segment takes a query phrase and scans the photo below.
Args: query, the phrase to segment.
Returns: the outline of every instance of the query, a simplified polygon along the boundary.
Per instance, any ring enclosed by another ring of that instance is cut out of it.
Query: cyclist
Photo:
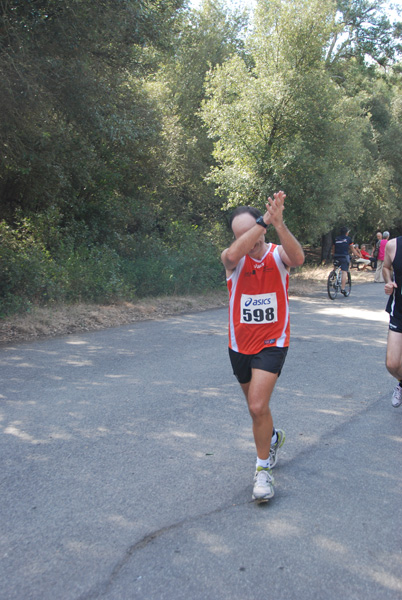
[[[340,235],[335,238],[333,253],[333,258],[339,261],[342,273],[341,282],[341,293],[346,296],[347,294],[345,287],[347,279],[347,274],[349,270],[350,258],[349,250],[351,250],[353,255],[359,258],[359,256],[353,244],[353,240],[349,236],[349,231],[347,227],[342,227],[340,230]]]

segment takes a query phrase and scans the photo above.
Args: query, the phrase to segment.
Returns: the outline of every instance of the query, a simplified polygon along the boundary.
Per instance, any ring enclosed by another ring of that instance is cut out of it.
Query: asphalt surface
[[[353,287],[351,297],[328,300],[325,290],[312,298],[291,298],[292,344],[271,404],[275,425],[286,430],[286,441],[275,471],[275,498],[261,506],[251,501],[255,456],[250,419],[239,387],[231,372],[227,351],[227,310],[221,309],[33,343],[4,346],[0,351],[0,461],[0,598],[10,600],[130,600],[261,600],[395,600],[402,597],[402,409],[390,406],[394,381],[384,367],[387,327],[383,285],[371,283]]]

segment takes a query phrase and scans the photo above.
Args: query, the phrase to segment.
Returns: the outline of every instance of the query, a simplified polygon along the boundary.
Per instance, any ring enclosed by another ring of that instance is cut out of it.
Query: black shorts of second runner
[[[340,264],[341,270],[344,271],[349,271],[350,257],[349,255],[334,255],[334,259],[336,259]]]
[[[237,352],[229,348],[229,354],[234,374],[240,383],[243,384],[247,383],[251,380],[252,370],[254,368],[269,372],[280,375],[283,365],[285,361],[288,349],[287,347],[284,348],[272,346],[274,347],[263,348],[258,354],[248,355]]]
[[[390,314],[389,329],[391,331],[393,331],[398,333],[402,333],[402,321],[398,319],[391,315]]]

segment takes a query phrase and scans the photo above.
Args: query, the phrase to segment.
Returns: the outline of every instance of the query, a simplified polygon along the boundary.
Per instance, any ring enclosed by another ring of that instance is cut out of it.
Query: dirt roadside
[[[194,296],[166,297],[142,299],[135,303],[124,302],[108,305],[82,304],[70,305],[59,305],[51,307],[37,307],[27,314],[14,316],[0,320],[0,345],[5,345],[82,332],[104,329],[146,320],[164,318],[175,315],[202,311],[227,306],[227,289]],[[289,296],[312,296],[326,289],[326,280],[330,266],[305,269],[290,276]],[[353,270],[352,275],[353,285],[374,280],[374,274],[371,270],[366,272]]]

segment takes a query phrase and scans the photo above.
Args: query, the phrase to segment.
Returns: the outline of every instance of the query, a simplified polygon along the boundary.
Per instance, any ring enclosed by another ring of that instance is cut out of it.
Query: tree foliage
[[[327,63],[332,65],[355,58],[362,64],[369,58],[378,65],[385,66],[394,62],[402,52],[401,35],[401,23],[393,23],[384,11],[388,3],[381,0],[337,0],[336,26],[333,31],[326,56]]]
[[[389,4],[376,0],[259,0],[251,23],[246,12],[229,10],[223,0],[204,0],[198,9],[189,8],[184,0],[0,0],[0,271],[0,314],[27,308],[36,303],[63,301],[128,299],[154,293],[182,293],[222,284],[222,271],[218,259],[221,248],[229,239],[226,227],[228,209],[240,203],[263,205],[265,196],[281,187],[288,193],[286,220],[302,241],[316,243],[324,233],[346,221],[359,236],[368,236],[377,227],[397,230],[402,225],[401,110],[401,24],[391,22],[383,9]]]
[[[264,204],[264,197],[280,187],[288,192],[287,221],[301,240],[314,242],[327,230],[347,220],[366,233],[367,227],[364,221],[369,214],[372,229],[387,221],[389,227],[396,223],[401,189],[396,184],[395,168],[385,156],[382,135],[369,108],[375,99],[368,87],[382,78],[367,64],[359,63],[356,58],[368,53],[369,34],[363,36],[364,25],[374,3],[349,2],[349,16],[340,17],[347,8],[331,1],[299,0],[292,2],[259,0],[252,35],[247,39],[248,62],[237,56],[209,73],[207,97],[202,110],[203,117],[215,142],[214,156],[218,164],[212,167],[210,176],[217,186],[218,192],[228,196],[228,207],[246,203]],[[373,22],[389,31],[389,22],[379,18]],[[334,41],[343,32],[344,46],[336,47]],[[400,98],[400,88],[398,84],[388,91]],[[384,46],[377,43],[377,59]],[[351,30],[356,36],[352,42],[348,37]],[[393,57],[390,43],[386,55]],[[370,46],[370,56],[374,56],[374,46]],[[383,110],[388,114],[388,108],[382,103]],[[342,82],[338,76],[342,67]],[[393,45],[394,54],[399,46]]]
[[[157,141],[158,124],[153,115],[153,107],[143,90],[142,80],[150,70],[157,67],[148,48],[165,46],[170,38],[169,22],[173,21],[179,2],[159,2],[157,7],[152,2],[134,2],[42,0],[38,1],[2,2],[0,70],[2,75],[0,141],[3,150],[1,162],[1,196],[4,215],[10,220],[19,208],[24,214],[46,210],[50,206],[61,203],[65,219],[84,220],[88,205],[90,214],[96,186],[96,206],[100,197],[116,187],[118,178],[124,187],[129,179],[143,180],[144,166],[152,160],[152,149]],[[119,169],[115,165],[116,157],[119,161]]]

